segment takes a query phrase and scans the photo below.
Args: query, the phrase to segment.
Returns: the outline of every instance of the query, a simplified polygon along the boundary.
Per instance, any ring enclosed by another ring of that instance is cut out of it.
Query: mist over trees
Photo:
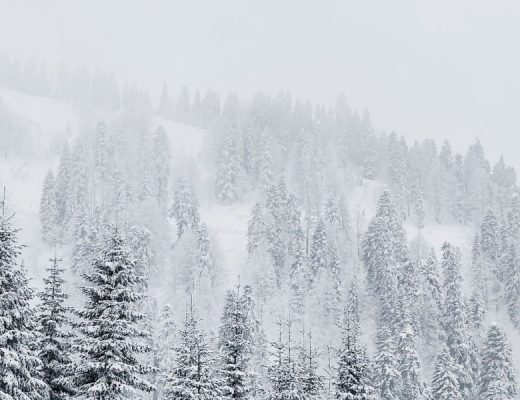
[[[515,171],[501,158],[491,165],[478,139],[461,155],[448,142],[408,141],[397,133],[376,131],[367,112],[352,110],[341,95],[333,106],[295,99],[286,91],[273,95],[259,92],[251,98],[195,91],[185,86],[175,96],[165,82],[157,99],[150,99],[146,91],[131,83],[121,85],[114,73],[63,66],[56,72],[33,60],[22,62],[0,55],[0,85],[10,91],[71,106],[82,122],[48,141],[45,156],[39,145],[43,141],[23,118],[0,101],[1,162],[37,162],[45,165],[34,212],[36,225],[19,227],[36,233],[36,250],[46,262],[39,267],[23,263],[23,244],[18,238],[17,204],[9,196],[19,188],[8,186],[0,221],[0,400],[120,399],[261,399],[502,400],[518,398],[514,341],[520,325],[520,202]],[[472,237],[464,247],[453,242],[451,231]],[[45,272],[43,280],[29,279],[36,267]],[[198,145],[192,155],[182,150]]]

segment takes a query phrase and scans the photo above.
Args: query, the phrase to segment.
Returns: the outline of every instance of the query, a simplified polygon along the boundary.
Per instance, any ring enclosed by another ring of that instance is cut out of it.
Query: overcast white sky
[[[479,137],[493,160],[503,153],[507,161],[520,169],[520,159],[518,155],[520,102],[520,0],[476,0],[426,1],[416,0],[374,1],[208,0],[204,1],[116,0],[0,0],[0,49],[22,57],[34,55],[51,62],[66,60],[71,64],[88,64],[114,70],[121,78],[134,79],[150,90],[157,92],[164,79],[175,89],[184,84],[191,88],[213,88],[222,93],[233,90],[246,97],[258,89],[273,93],[288,88],[295,96],[330,102],[342,91],[353,108],[369,108],[376,128],[404,133],[408,138],[449,138],[458,149]]]

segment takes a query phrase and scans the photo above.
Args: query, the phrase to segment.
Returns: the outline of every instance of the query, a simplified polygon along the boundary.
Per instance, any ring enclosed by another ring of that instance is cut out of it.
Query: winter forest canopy
[[[416,141],[373,127],[369,112],[352,109],[341,94],[333,106],[291,97],[290,92],[258,93],[250,98],[210,90],[202,92],[185,87],[175,95],[165,83],[158,99],[136,84],[120,82],[115,73],[64,64],[55,71],[36,59],[20,60],[4,52],[0,56],[0,184],[4,188],[0,214],[0,400],[238,399],[261,400],[506,400],[519,398],[517,362],[520,356],[520,199],[515,170],[502,159],[491,162],[477,139],[461,154],[448,142]]]

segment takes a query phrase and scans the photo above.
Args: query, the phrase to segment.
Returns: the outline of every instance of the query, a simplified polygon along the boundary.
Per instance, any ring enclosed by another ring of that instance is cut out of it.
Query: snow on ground
[[[30,95],[0,87],[0,98],[3,100],[10,110],[19,114],[38,126],[44,133],[49,132],[63,130],[70,123],[72,129],[76,127],[77,119],[76,111],[73,105],[63,102],[45,97],[41,97]]]

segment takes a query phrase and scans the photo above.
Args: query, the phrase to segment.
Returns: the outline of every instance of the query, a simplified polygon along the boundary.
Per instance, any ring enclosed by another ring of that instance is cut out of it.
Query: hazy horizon
[[[295,98],[309,99],[315,102],[333,103],[338,93],[344,93],[351,108],[370,111],[376,129],[404,134],[410,142],[431,137],[439,141],[449,139],[458,151],[462,151],[478,137],[483,143],[493,163],[501,154],[519,170],[520,164],[510,140],[518,131],[516,112],[520,106],[520,52],[515,42],[520,35],[520,25],[515,23],[520,13],[520,4],[512,1],[470,1],[425,3],[405,0],[391,3],[377,2],[329,1],[317,3],[308,1],[264,2],[225,1],[221,2],[140,1],[74,1],[54,0],[45,2],[0,0],[0,50],[21,58],[37,57],[51,64],[86,65],[115,71],[121,81],[133,80],[149,90],[155,103],[163,81],[167,83],[174,94],[184,84],[192,91],[213,88],[223,95],[231,90],[246,98],[260,90],[272,93],[288,89]]]

